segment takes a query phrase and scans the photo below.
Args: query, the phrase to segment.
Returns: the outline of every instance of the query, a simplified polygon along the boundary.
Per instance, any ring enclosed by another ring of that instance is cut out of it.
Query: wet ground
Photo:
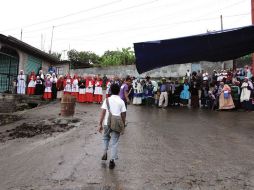
[[[101,134],[96,132],[99,115],[99,105],[77,104],[74,120],[61,120],[59,115],[60,103],[53,103],[48,105],[17,113],[24,119],[0,126],[0,133],[12,132],[25,126],[24,128],[45,125],[50,126],[50,134],[44,132],[34,135],[30,138],[9,138],[0,143],[0,189],[21,190],[79,190],[83,189],[122,190],[156,189],[161,190],[183,190],[187,189],[194,190],[226,190],[250,190],[254,189],[254,112],[213,112],[206,110],[192,110],[187,108],[167,109],[162,109],[134,106],[129,106],[127,116],[128,124],[125,134],[121,137],[119,147],[119,159],[114,170],[108,170],[108,162],[101,162],[102,148]],[[72,126],[63,131],[59,131],[60,125]]]

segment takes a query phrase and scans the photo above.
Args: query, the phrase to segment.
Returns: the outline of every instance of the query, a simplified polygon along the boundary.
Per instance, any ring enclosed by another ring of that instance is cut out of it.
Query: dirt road
[[[121,136],[119,148],[119,159],[114,170],[108,170],[108,162],[101,162],[102,148],[101,135],[96,132],[99,115],[99,105],[77,104],[75,118],[79,119],[66,131],[58,131],[48,134],[34,136],[30,138],[14,138],[0,142],[0,190],[7,190],[64,190],[99,189],[108,190],[112,189],[123,190],[156,189],[161,190],[165,189],[182,190],[188,189],[195,190],[209,190],[220,189],[237,190],[244,189],[249,190],[254,189],[254,127],[253,112],[213,112],[205,110],[191,110],[187,108],[169,109],[165,110],[154,108],[129,106],[127,115],[128,125],[125,134]],[[46,106],[36,108],[20,114],[23,119],[7,125],[0,126],[0,133],[4,134],[6,130],[10,130],[25,123],[35,123],[54,121],[59,117],[60,103],[53,103]]]

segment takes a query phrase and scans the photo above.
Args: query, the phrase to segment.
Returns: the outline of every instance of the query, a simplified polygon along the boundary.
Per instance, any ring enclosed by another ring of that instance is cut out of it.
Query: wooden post
[[[251,0],[251,5],[252,19],[252,25],[254,25],[254,0]],[[254,53],[253,51],[252,58],[252,73],[254,77]]]

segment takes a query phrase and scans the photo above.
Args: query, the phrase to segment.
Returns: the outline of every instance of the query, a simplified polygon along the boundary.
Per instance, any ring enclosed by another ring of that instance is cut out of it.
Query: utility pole
[[[21,35],[20,39],[22,42],[23,33],[23,29],[21,29]]]
[[[41,34],[41,51],[43,51],[43,34]]]
[[[251,0],[251,5],[252,19],[252,25],[254,25],[254,0]],[[254,53],[253,51],[252,58],[252,73],[254,77]]]
[[[223,31],[223,17],[224,16],[220,15],[220,19],[221,27],[221,31]],[[225,70],[225,62],[223,60],[222,65],[222,69]]]
[[[53,34],[55,26],[53,26],[52,29],[51,42],[50,47],[49,54],[51,54],[52,48],[53,38]]]
[[[220,15],[221,27],[221,31],[223,31],[223,17],[224,16]]]

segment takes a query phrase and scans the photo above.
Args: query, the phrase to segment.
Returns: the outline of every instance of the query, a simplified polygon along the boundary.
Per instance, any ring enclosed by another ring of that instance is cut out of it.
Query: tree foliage
[[[60,59],[62,55],[62,54],[57,52],[53,52],[51,55],[59,60],[60,60]]]
[[[111,51],[106,51],[101,58],[102,58],[102,63],[100,63],[104,66],[115,65],[130,65],[135,63],[135,57],[134,53],[131,49],[130,47],[128,48],[122,48],[121,50]]]
[[[89,63],[98,64],[104,66],[108,66],[113,65],[111,66],[118,65],[130,65],[135,63],[135,57],[134,53],[131,49],[130,47],[128,48],[122,48],[120,51],[119,49],[115,51],[105,51],[103,55],[101,57],[94,53],[89,51],[84,51],[78,52],[77,50],[73,49],[68,52],[68,58],[69,60],[74,62]]]
[[[77,50],[73,49],[68,52],[68,59],[71,61],[75,62],[79,62],[88,64],[92,63],[95,64],[100,64],[100,57],[96,54],[92,52],[88,51],[84,51],[78,52]]]

